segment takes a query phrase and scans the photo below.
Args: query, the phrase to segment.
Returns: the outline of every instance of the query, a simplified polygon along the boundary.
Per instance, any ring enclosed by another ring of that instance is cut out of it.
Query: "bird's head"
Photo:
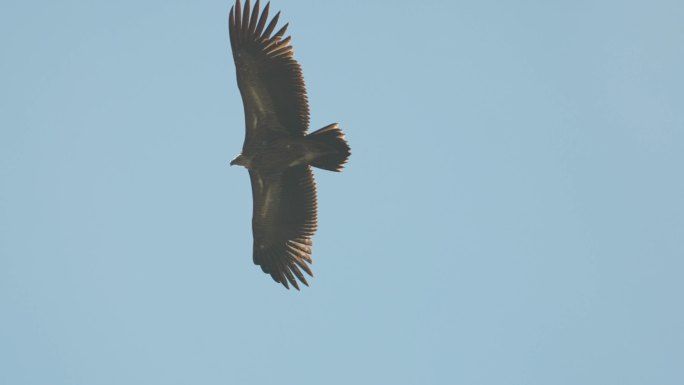
[[[241,154],[238,155],[238,156],[233,159],[230,163],[231,166],[235,165],[239,165],[247,168],[248,166],[248,159]]]

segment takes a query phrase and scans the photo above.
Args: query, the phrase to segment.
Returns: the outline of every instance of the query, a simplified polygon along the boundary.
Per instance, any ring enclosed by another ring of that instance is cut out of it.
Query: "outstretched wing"
[[[252,144],[271,140],[278,137],[295,135],[303,136],[308,128],[309,120],[309,110],[305,86],[300,66],[294,58],[289,36],[283,39],[288,23],[272,35],[278,21],[280,12],[267,24],[270,3],[268,3],[259,17],[259,0],[257,0],[254,8],[250,10],[250,0],[246,1],[244,9],[241,8],[240,0],[236,1],[235,7],[231,7],[229,19],[230,40],[236,69],[238,85],[243,99],[246,124],[246,134],[243,152]]]
[[[254,203],[252,224],[254,241],[253,254],[254,263],[261,266],[262,270],[278,282],[289,288],[288,282],[299,290],[297,279],[308,286],[302,270],[313,276],[308,264],[312,263],[311,254],[311,239],[317,227],[317,216],[316,189],[313,175],[309,166],[296,166],[278,174],[265,175],[256,170],[249,170]]]

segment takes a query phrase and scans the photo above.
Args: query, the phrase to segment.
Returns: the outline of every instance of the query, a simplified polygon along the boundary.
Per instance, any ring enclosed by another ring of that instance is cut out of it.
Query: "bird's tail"
[[[307,139],[314,142],[320,154],[310,164],[315,167],[332,171],[341,171],[348,159],[351,153],[350,148],[345,139],[345,136],[336,122],[324,127],[307,135]]]

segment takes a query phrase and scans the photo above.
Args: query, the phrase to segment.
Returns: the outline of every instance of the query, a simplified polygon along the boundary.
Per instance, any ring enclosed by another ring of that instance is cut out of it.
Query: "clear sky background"
[[[251,263],[251,193],[247,171],[227,164],[242,148],[244,117],[228,42],[227,1],[0,1],[0,384],[545,384],[684,384],[684,70],[684,4],[680,1],[274,1],[271,6],[290,22],[296,58],[302,63],[310,97],[312,129],[340,121],[354,152],[343,174],[317,171],[320,228],[314,239],[314,279],[301,292],[285,290]]]

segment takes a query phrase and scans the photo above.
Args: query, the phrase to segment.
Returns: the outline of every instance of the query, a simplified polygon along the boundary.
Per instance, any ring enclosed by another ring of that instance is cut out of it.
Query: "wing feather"
[[[241,34],[242,32],[243,36],[247,36],[249,32],[250,10],[251,10],[250,1],[251,0],[246,0],[242,17]]]
[[[268,2],[266,6],[264,8],[259,19],[259,21],[255,31],[254,32],[255,35],[260,36],[262,35],[263,29],[267,20],[270,8],[270,2]]]
[[[234,18],[235,24],[235,30],[236,32],[241,30],[242,21],[242,17],[241,4],[239,0],[236,2],[235,9],[235,20]],[[237,38],[241,35],[236,35]]]
[[[276,26],[280,16],[281,12],[280,11],[276,13],[276,14],[271,21],[264,32],[261,36],[261,39],[267,39],[271,36],[270,35]]]
[[[259,14],[260,4],[259,0],[256,0],[249,24],[250,28],[249,30],[249,34],[254,35],[256,30]]]

